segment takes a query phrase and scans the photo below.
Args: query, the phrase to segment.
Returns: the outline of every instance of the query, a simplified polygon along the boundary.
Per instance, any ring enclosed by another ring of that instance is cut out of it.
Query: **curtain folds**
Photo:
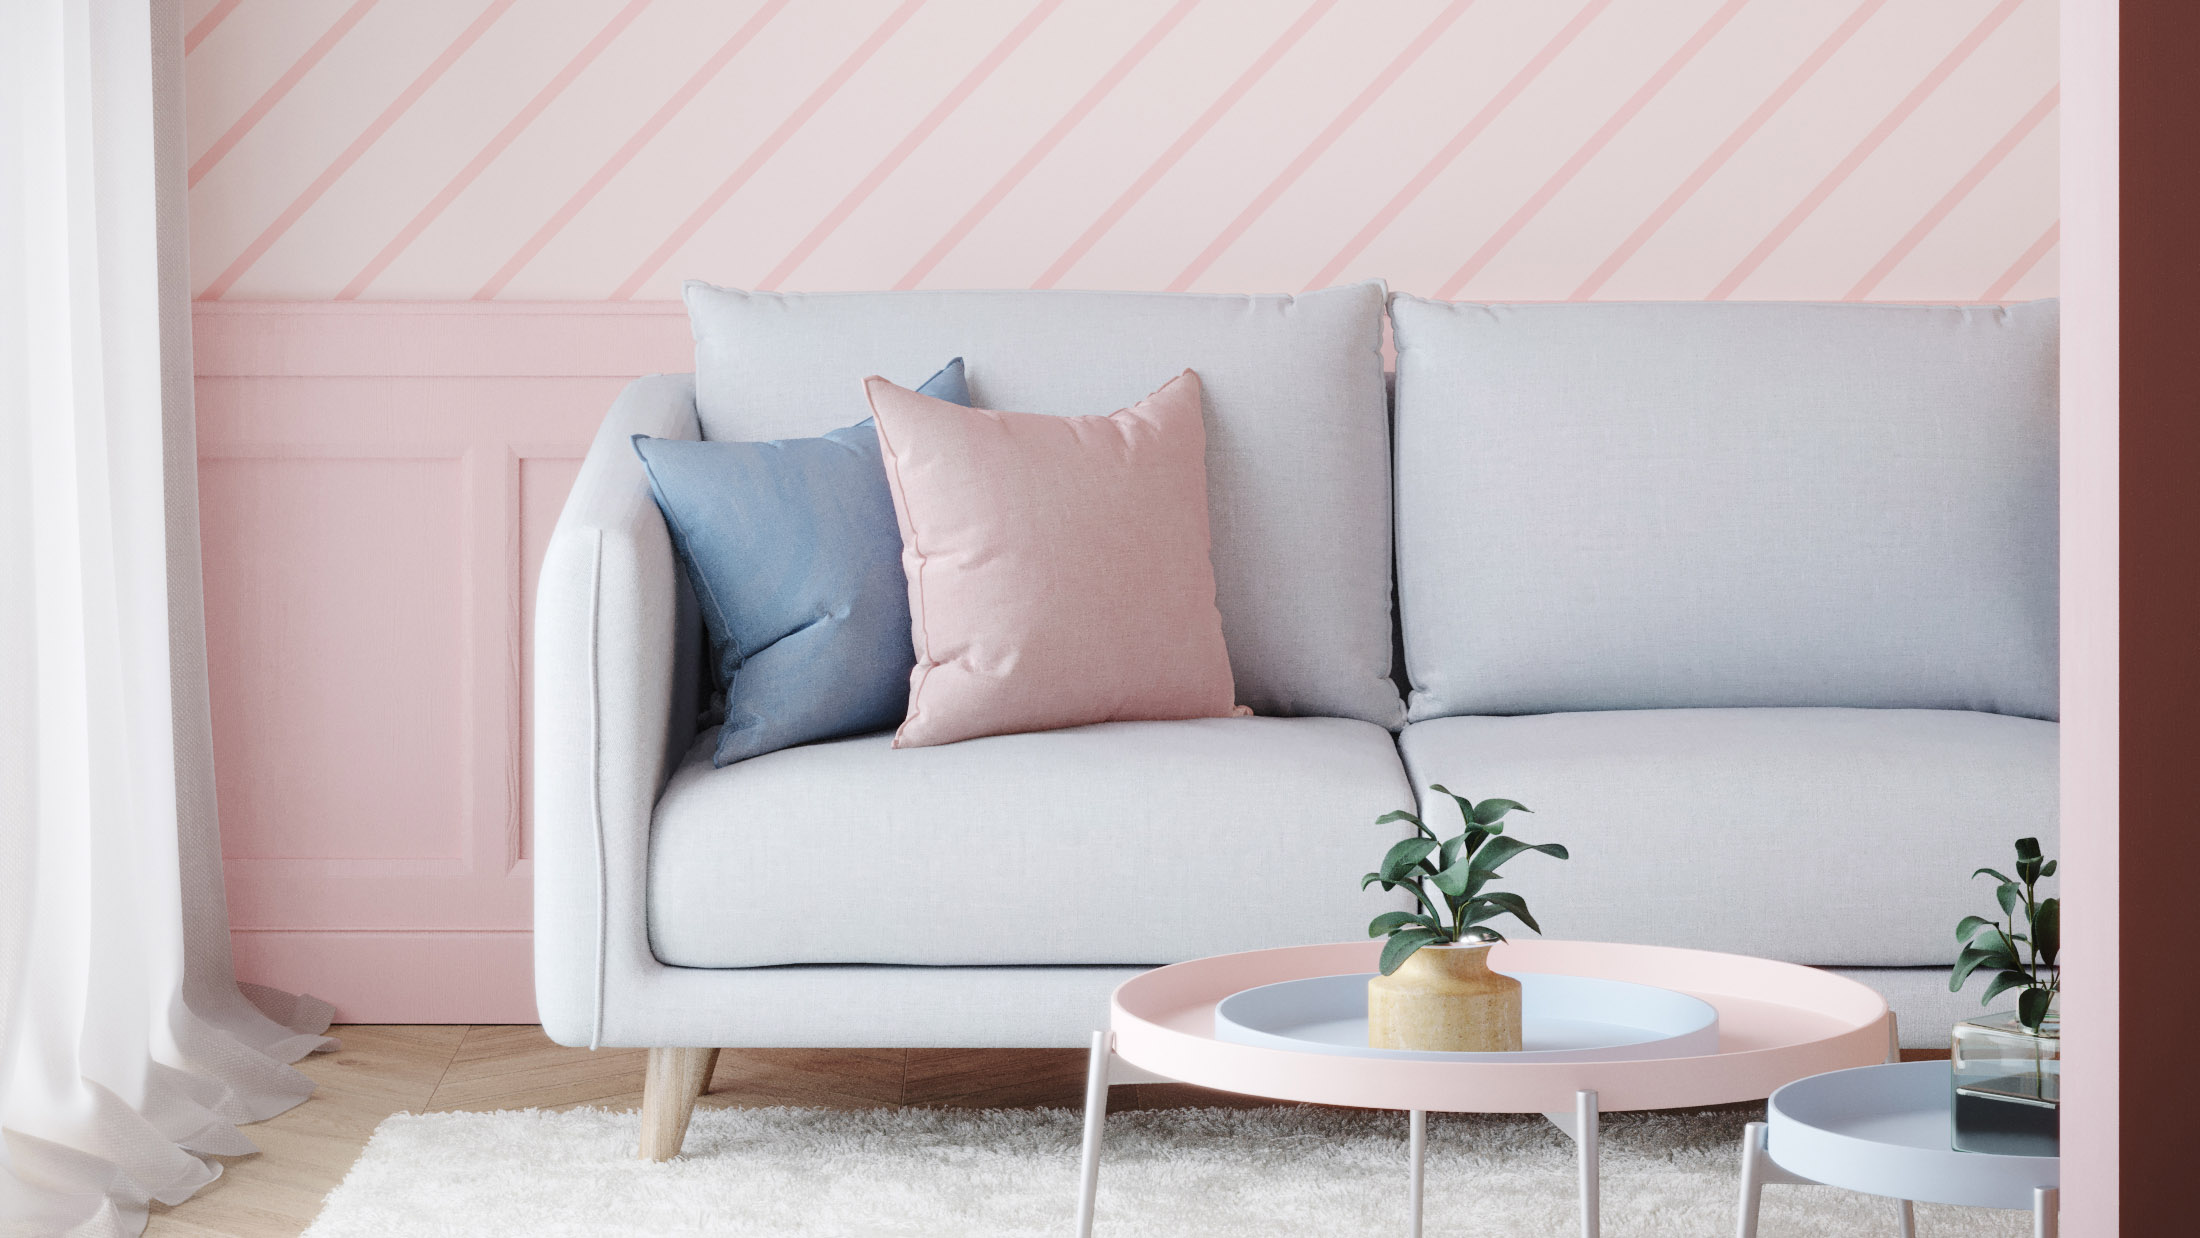
[[[288,1063],[325,1046],[330,1008],[312,999],[238,987],[232,971],[214,799],[199,561],[183,192],[182,61],[179,3],[169,0],[5,0],[0,3],[0,916],[0,1234],[137,1235],[152,1201],[179,1202],[220,1174],[213,1157],[254,1151],[238,1127],[301,1102],[313,1085]]]

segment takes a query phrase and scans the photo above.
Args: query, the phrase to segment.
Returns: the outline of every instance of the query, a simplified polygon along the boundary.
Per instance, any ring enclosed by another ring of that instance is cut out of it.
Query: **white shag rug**
[[[305,1238],[678,1235],[1061,1236],[1072,1233],[1081,1123],[1075,1111],[726,1109],[697,1111],[681,1159],[658,1165],[637,1160],[635,1114],[595,1110],[396,1115],[384,1122]],[[1274,1108],[1129,1110],[1109,1117],[1095,1231],[1099,1238],[1398,1235],[1406,1230],[1406,1115]],[[1573,1144],[1539,1117],[1431,1115],[1426,1231],[1430,1238],[1570,1238],[1577,1234]],[[1713,1237],[1734,1233],[1740,1130],[1752,1113],[1734,1109],[1656,1114],[1604,1115],[1603,1232],[1616,1238]],[[1823,1187],[1768,1186],[1761,1238],[1891,1237],[1897,1230],[1892,1202]],[[1919,1206],[1920,1238],[2018,1238],[2031,1232],[2025,1213]]]

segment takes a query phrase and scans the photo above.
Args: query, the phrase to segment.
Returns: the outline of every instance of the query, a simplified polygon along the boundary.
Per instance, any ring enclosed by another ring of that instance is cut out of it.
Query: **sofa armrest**
[[[632,382],[613,405],[586,456],[545,552],[537,596],[534,655],[534,786],[535,980],[539,1012],[546,1032],[559,1043],[592,1045],[600,1041],[607,979],[654,965],[647,941],[644,897],[649,829],[655,800],[695,733],[701,649],[699,614],[629,436],[699,439],[692,375],[658,375]]]

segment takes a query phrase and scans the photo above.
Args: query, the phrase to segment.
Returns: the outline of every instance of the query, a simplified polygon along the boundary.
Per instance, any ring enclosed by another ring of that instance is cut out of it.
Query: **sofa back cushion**
[[[1716,303],[1505,305],[1446,303],[1396,296],[1398,585],[1413,717],[1751,705],[1959,708],[2052,719],[2057,714],[2057,303],[2047,301],[1998,308]]]
[[[684,291],[696,340],[698,418],[707,439],[770,439],[815,434],[868,415],[862,379],[875,373],[923,372],[942,355],[965,356],[972,400],[981,407],[1104,416],[1149,394],[1155,375],[1196,369],[1202,382],[1215,591],[1239,701],[1261,713],[1356,718],[1396,728],[1404,715],[1390,670],[1390,478],[1381,341],[1384,289],[1372,283],[1293,297],[1019,291],[787,294],[744,292],[690,281]]]

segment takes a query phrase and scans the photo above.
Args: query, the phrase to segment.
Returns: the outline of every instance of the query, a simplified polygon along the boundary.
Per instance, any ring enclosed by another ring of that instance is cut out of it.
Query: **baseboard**
[[[531,1024],[539,1022],[532,986],[532,932],[237,930],[231,935],[239,979],[288,991],[309,993],[334,1004],[339,1023],[468,1023]]]

